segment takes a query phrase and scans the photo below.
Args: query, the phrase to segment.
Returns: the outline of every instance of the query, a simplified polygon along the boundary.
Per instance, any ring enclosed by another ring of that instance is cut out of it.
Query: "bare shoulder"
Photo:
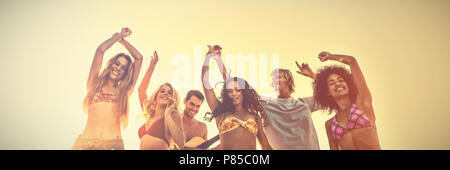
[[[206,129],[207,127],[207,125],[203,122],[198,121],[198,127],[202,129]]]
[[[198,121],[199,125],[203,127],[206,127],[206,124],[203,122]]]
[[[195,123],[192,125],[195,126],[197,128],[201,128],[206,127],[206,124],[198,120],[194,119]]]

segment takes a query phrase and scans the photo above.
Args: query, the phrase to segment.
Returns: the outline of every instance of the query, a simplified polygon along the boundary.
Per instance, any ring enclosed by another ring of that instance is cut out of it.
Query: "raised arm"
[[[341,62],[350,66],[351,72],[352,77],[358,91],[358,97],[365,103],[372,103],[372,99],[371,94],[367,85],[365,79],[357,61],[353,56],[341,55],[337,54],[333,54],[326,52],[322,52],[319,54],[319,58],[321,61],[332,60],[333,60]]]
[[[333,60],[341,62],[350,66],[351,72],[352,77],[358,92],[357,99],[357,105],[361,105],[367,109],[366,113],[370,120],[375,121],[375,117],[372,105],[372,97],[362,72],[356,59],[352,56],[333,54],[326,52],[321,52],[319,55],[319,59],[323,62],[327,60]]]
[[[218,45],[214,45],[212,48],[209,44],[208,46],[209,50],[207,55],[210,54],[212,54],[212,57],[216,62],[219,67],[219,69],[222,75],[223,80],[226,81],[230,76],[229,72],[227,72],[227,71],[221,56],[222,53],[221,52],[222,48]]]
[[[95,83],[98,78],[102,65],[103,58],[104,54],[113,44],[129,35],[129,31],[128,33],[125,28],[123,28],[121,33],[117,33],[112,36],[112,37],[105,41],[97,47],[92,64],[90,70],[87,83],[87,90],[88,92],[95,88]]]
[[[124,39],[119,40],[119,42],[126,48],[134,59],[132,78],[131,87],[128,92],[128,95],[131,95],[132,92],[139,76],[139,73],[142,65],[143,57],[141,53],[139,53],[139,51],[127,41]],[[130,32],[131,34],[131,31]]]
[[[156,65],[159,59],[157,52],[155,51],[153,56],[151,58],[150,65],[145,74],[143,78],[139,87],[138,86],[138,91],[140,103],[142,110],[144,110],[143,107],[143,103],[147,96],[146,92],[152,75]]]
[[[211,57],[218,54],[214,54],[211,52],[211,48],[209,45],[210,49],[207,54],[206,54],[204,63],[202,69],[202,73],[201,77],[203,89],[205,94],[205,96],[207,103],[211,110],[212,111],[214,111],[218,105],[218,101],[212,86],[211,85],[209,79],[209,67]]]
[[[298,72],[297,70],[297,73],[310,78],[314,80],[316,79],[316,73],[314,73],[307,63],[302,63],[302,65],[298,65],[300,64],[296,61],[296,64],[299,70]]]
[[[314,73],[307,63],[302,63],[302,65],[300,65],[296,60],[296,64],[299,70],[297,73],[310,78],[313,79],[313,86],[315,86],[315,84],[314,82],[316,78],[316,73]],[[320,107],[315,101],[313,97],[306,97],[301,99],[309,106],[311,113],[312,113],[322,108],[320,108]]]

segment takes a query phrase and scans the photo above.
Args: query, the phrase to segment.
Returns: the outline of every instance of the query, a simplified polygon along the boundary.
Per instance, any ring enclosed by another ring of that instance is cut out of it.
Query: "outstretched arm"
[[[99,75],[102,65],[103,58],[104,54],[113,44],[129,35],[128,29],[127,28],[123,28],[121,32],[122,33],[117,33],[112,36],[112,37],[105,41],[97,47],[92,64],[90,70],[87,83],[87,90],[88,92],[95,88],[95,83]]]
[[[132,78],[131,87],[128,92],[128,95],[131,95],[132,92],[139,76],[140,70],[142,65],[143,57],[141,53],[133,46],[127,41],[124,39],[119,40],[119,42],[126,48],[134,59]],[[130,32],[131,34],[131,31]]]
[[[296,64],[299,70],[297,73],[303,75],[312,79],[313,79],[313,89],[315,86],[316,73],[314,73],[307,63],[302,63],[302,65],[300,65],[296,60]],[[313,98],[314,97],[306,97],[301,99],[309,106],[311,113],[312,113],[320,109],[320,108]]]
[[[143,103],[147,96],[146,92],[151,78],[152,74],[159,59],[157,52],[155,51],[153,56],[151,58],[150,65],[146,72],[138,89],[138,91],[140,103],[142,110],[144,110],[143,107]]]

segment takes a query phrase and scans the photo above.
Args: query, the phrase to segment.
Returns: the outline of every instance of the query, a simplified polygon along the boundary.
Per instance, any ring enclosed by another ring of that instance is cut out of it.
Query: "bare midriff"
[[[339,146],[341,150],[377,150],[381,149],[380,147],[376,129],[375,127],[365,127],[363,128],[353,129],[348,132],[343,136],[339,142]]]
[[[121,139],[121,133],[120,124],[121,126],[120,113],[118,103],[99,102],[97,103],[93,103],[88,106],[88,117],[85,129],[81,135],[84,138],[90,138],[111,139]]]
[[[220,135],[223,150],[256,150],[256,137],[246,129],[241,126],[233,130],[223,134]]]

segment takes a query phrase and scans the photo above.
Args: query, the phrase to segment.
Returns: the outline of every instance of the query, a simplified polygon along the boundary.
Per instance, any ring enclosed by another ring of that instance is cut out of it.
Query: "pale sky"
[[[82,111],[81,103],[86,93],[86,82],[93,56],[98,45],[125,26],[130,27],[134,34],[127,38],[145,57],[138,83],[139,84],[148,66],[154,50],[158,51],[160,60],[151,80],[148,93],[152,93],[158,86],[165,82],[173,83],[183,100],[188,89],[201,90],[200,71],[207,44],[220,44],[223,48],[224,60],[236,75],[249,79],[257,77],[252,84],[259,93],[270,94],[270,90],[264,82],[269,76],[272,64],[293,71],[297,88],[294,97],[312,96],[311,80],[295,73],[295,61],[306,62],[314,69],[337,63],[331,61],[323,63],[317,59],[317,54],[324,50],[333,53],[353,55],[358,60],[372,94],[378,132],[382,149],[450,149],[450,113],[446,107],[450,101],[450,81],[448,77],[450,58],[448,51],[450,43],[450,0],[407,0],[403,1],[371,0],[312,1],[300,0],[285,1],[265,0],[241,1],[234,0],[226,1],[197,0],[181,1],[158,1],[64,0],[0,0],[0,48],[2,52],[0,72],[2,80],[1,92],[0,149],[70,149],[76,138],[83,131],[87,117]],[[141,113],[136,90],[130,98],[130,125],[122,134],[126,149],[138,149],[139,143],[137,132],[144,120],[135,121],[136,115]],[[330,116],[323,112],[315,112],[312,116],[322,150],[329,149],[324,123]],[[105,54],[104,63],[115,54],[128,51],[117,43]],[[218,133],[215,122],[208,123],[209,139]],[[196,118],[200,120],[209,109],[205,102]],[[219,75],[217,68],[213,66],[213,74]]]

